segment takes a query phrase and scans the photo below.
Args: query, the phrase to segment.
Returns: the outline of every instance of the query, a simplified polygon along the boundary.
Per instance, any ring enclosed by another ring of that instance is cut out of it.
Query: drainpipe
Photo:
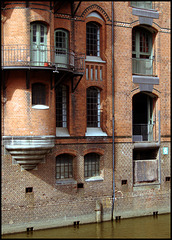
[[[113,221],[114,202],[115,200],[115,170],[114,157],[115,153],[114,144],[114,5],[112,0],[112,128],[113,134],[112,132],[113,140],[113,146],[112,144],[113,152],[112,151],[113,159],[113,185],[112,202],[112,216],[111,220]]]
[[[159,151],[159,182],[161,185],[161,143],[160,145],[161,141],[161,127],[160,114],[160,110],[158,114],[159,114],[158,118],[159,116],[159,146],[160,144]]]

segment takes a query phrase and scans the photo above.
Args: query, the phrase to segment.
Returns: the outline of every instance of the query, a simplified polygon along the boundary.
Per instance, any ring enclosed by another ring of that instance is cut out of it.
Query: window
[[[56,157],[56,177],[57,179],[61,179],[72,178],[73,176],[73,157],[71,155],[67,154],[62,154]]]
[[[151,32],[150,32],[143,28],[134,28],[132,34],[132,56],[138,58],[145,58],[149,59],[151,55],[152,49],[152,36]]]
[[[66,128],[67,126],[67,107],[68,95],[68,91],[67,86],[63,85],[59,86],[56,92],[56,127],[61,127]]]
[[[95,87],[89,87],[87,90],[87,127],[100,127],[100,90]]]
[[[47,62],[47,26],[41,23],[37,22],[33,22],[32,24],[31,22],[31,32],[30,36],[31,52],[31,64],[34,66],[44,66],[44,63]]]
[[[132,60],[133,66],[133,73],[138,74],[152,75],[153,69],[152,49],[152,33],[144,28],[138,27],[134,27],[132,33],[132,56],[133,62]]]
[[[69,58],[68,53],[69,55],[68,42],[68,33],[67,31],[62,29],[59,29],[55,31],[55,37],[54,35],[55,45],[55,63],[58,64],[58,67],[65,68],[66,68],[69,62]]]
[[[99,155],[96,153],[88,153],[90,154],[86,154],[84,158],[84,176],[87,177],[99,176],[99,169],[100,155]]]
[[[40,83],[35,83],[33,84],[32,85],[32,105],[46,105],[46,86],[44,84]]]
[[[155,140],[155,136],[154,131],[155,131],[154,126],[155,122],[153,121],[154,117],[153,110],[153,105],[155,104],[156,98],[153,98],[147,94],[141,92],[133,96],[133,141],[153,141]]]
[[[86,29],[86,54],[89,56],[100,56],[100,28],[98,24],[94,22],[89,22],[88,24],[87,22]]]
[[[131,6],[134,7],[148,9],[152,9],[152,1],[131,1]]]

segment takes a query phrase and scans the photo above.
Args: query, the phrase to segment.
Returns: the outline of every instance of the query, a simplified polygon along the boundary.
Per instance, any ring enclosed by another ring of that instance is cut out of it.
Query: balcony
[[[29,170],[36,169],[39,163],[45,163],[46,156],[53,147],[54,147],[55,143],[55,136],[51,135],[46,135],[48,136],[3,136],[3,142],[6,149],[7,150],[8,150],[11,155],[13,160],[12,161],[13,164],[18,164],[20,165],[22,169]]]
[[[149,59],[137,58],[132,58],[132,72],[133,74],[146,75],[152,76],[153,74],[153,59]]]
[[[10,69],[17,68],[19,69],[24,68],[29,69],[27,68],[38,69],[46,69],[59,70],[68,71],[72,72],[77,75],[83,75],[85,70],[85,55],[81,53],[74,53],[74,51],[67,49],[58,49],[53,46],[41,45],[36,47],[28,45],[21,45],[17,44],[19,45],[2,45],[1,50],[1,65],[2,69]]]

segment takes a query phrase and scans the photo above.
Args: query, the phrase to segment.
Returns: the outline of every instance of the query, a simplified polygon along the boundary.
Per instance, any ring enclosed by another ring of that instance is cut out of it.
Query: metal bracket
[[[74,88],[74,77],[76,76],[73,77],[71,83],[72,91],[73,93],[76,89],[83,76],[81,75]]]

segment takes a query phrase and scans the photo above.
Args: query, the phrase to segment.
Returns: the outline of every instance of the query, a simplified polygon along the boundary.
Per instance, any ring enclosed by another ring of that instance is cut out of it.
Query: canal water
[[[14,234],[2,235],[2,239],[8,238],[9,239],[18,239],[22,238],[22,239],[26,238],[30,239],[35,238],[45,239],[43,238],[52,239],[64,239],[62,238],[69,239],[90,239],[88,238],[97,239],[118,239],[122,238],[127,239],[146,238],[151,239],[151,238],[158,239],[165,239],[171,238],[171,214],[160,214],[162,215],[139,217],[135,218],[123,219],[98,223],[87,224],[72,226],[56,228],[44,230],[37,230],[37,231]]]

